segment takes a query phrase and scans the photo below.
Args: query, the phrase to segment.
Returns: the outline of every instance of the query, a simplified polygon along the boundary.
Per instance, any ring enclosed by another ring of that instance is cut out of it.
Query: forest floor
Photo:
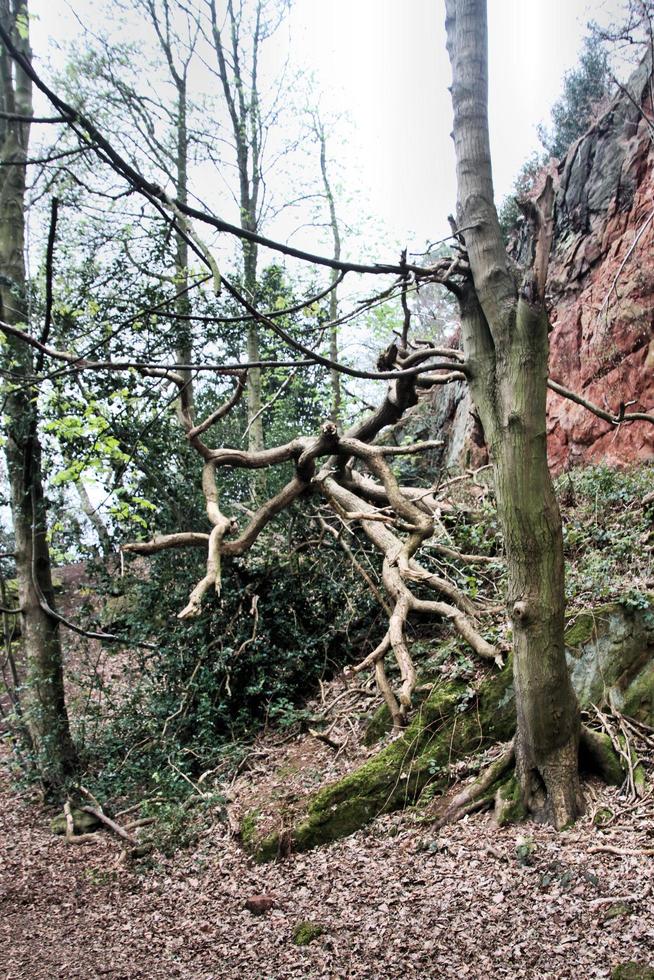
[[[330,846],[259,867],[244,854],[222,813],[193,846],[169,858],[157,854],[140,863],[124,863],[117,840],[101,832],[93,843],[73,845],[50,832],[51,814],[12,788],[7,767],[0,764],[0,977],[4,980],[183,978],[190,980],[284,980],[288,978],[542,978],[610,978],[617,965],[632,960],[654,968],[654,816],[651,798],[634,807],[616,789],[586,783],[587,814],[563,834],[533,823],[497,828],[489,814],[479,814],[437,832],[428,824],[417,824],[411,811],[379,818],[362,831]],[[270,768],[267,775],[248,773],[232,787],[237,807],[239,792],[250,799],[259,779],[269,780],[260,792],[270,792]],[[306,736],[277,749],[277,762],[290,752],[297,761],[313,742]],[[305,921],[323,929],[307,946],[296,945],[293,931]],[[245,908],[248,898],[267,895],[273,907],[258,916]],[[602,807],[614,816],[601,828],[592,821]],[[313,760],[305,756],[304,779]],[[598,849],[614,847],[627,853]]]

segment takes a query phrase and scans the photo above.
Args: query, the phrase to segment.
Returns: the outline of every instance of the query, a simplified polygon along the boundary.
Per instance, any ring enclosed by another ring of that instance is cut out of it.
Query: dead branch
[[[94,816],[117,836],[134,846],[138,845],[138,841],[122,827],[106,815],[101,808],[90,806],[82,806],[81,810]]]
[[[209,449],[199,438],[183,376],[167,372],[156,371],[178,386],[180,393],[180,421],[194,447],[205,462],[202,485],[209,522],[214,526],[210,534],[170,536],[125,546],[125,550],[143,554],[186,543],[207,547],[206,574],[193,590],[180,619],[198,615],[204,594],[213,587],[220,592],[220,557],[245,554],[269,521],[307,489],[322,495],[333,512],[345,521],[358,520],[367,537],[382,555],[382,582],[390,602],[385,602],[338,532],[320,517],[321,523],[339,542],[382,603],[389,617],[388,634],[378,649],[363,662],[370,667],[374,664],[377,682],[389,708],[395,727],[405,724],[417,678],[405,635],[408,620],[412,613],[438,615],[450,620],[463,638],[480,655],[501,665],[501,654],[480,636],[470,619],[483,612],[450,581],[421,567],[413,557],[422,544],[433,536],[442,504],[432,492],[401,487],[386,458],[392,455],[421,452],[441,445],[435,441],[396,447],[372,443],[383,427],[394,424],[417,399],[415,381],[406,377],[391,381],[382,404],[369,416],[341,436],[332,422],[326,422],[316,437],[298,437],[282,445],[256,451],[227,448]],[[237,526],[220,511],[215,476],[218,466],[259,469],[292,461],[296,474],[276,495],[262,504],[236,539],[228,537]],[[429,363],[436,349],[426,346],[402,356],[400,364],[403,369]],[[391,648],[402,677],[398,693],[394,692],[385,672],[384,656]],[[417,599],[410,591],[408,582],[418,582],[450,601]],[[236,401],[243,383],[240,376],[231,399],[208,419],[206,424],[223,416]],[[395,368],[399,354],[393,343],[379,367]],[[358,460],[380,483],[360,475],[350,461]],[[329,457],[317,475],[316,462],[321,457]],[[446,354],[458,361],[460,353],[447,349]],[[376,497],[381,507],[374,506],[365,497]],[[387,525],[397,522],[397,533]]]
[[[65,838],[67,843],[74,844],[97,843],[98,839],[97,835],[91,833],[75,834],[74,825],[74,820],[70,801],[67,800],[64,804],[64,811],[66,823],[66,829]]]
[[[564,387],[550,378],[547,383],[549,388],[557,394],[580,405],[608,423],[617,426],[621,424],[637,421],[645,421],[654,424],[654,414],[639,412],[626,413],[623,404],[617,414],[611,414],[571,390]]]
[[[654,856],[654,848],[633,849],[627,848],[622,848],[612,845],[603,845],[588,848],[590,853],[610,853],[622,856]]]
[[[640,902],[647,898],[650,893],[650,888],[648,885],[641,894],[631,894],[615,896],[608,896],[592,900],[587,904],[591,908],[625,902],[634,903]]]

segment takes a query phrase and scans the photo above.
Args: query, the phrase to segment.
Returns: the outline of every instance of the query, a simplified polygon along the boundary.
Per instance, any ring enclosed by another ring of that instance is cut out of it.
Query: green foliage
[[[539,137],[544,147],[551,156],[558,158],[564,156],[571,143],[584,133],[591,123],[598,103],[610,93],[611,79],[607,56],[601,45],[601,41],[595,36],[590,36],[585,39],[578,67],[566,73],[563,86],[563,94],[553,107],[551,113],[552,126],[550,131],[543,127],[539,127]]]
[[[634,610],[647,608],[646,583],[651,574],[652,518],[642,506],[642,501],[651,488],[654,467],[645,465],[629,470],[617,470],[604,465],[570,470],[557,480],[557,489],[562,508],[568,602],[572,604],[619,598],[621,603]]]
[[[322,925],[308,921],[301,921],[293,928],[293,940],[296,945],[302,946],[307,945],[324,933],[326,929]]]
[[[506,241],[513,231],[518,227],[522,214],[519,202],[528,195],[534,185],[536,179],[544,165],[545,161],[542,155],[534,152],[522,166],[514,182],[511,193],[503,200],[498,209],[498,217],[501,229]]]
[[[136,788],[146,796],[155,791],[168,799],[183,798],[189,791],[190,783],[208,770],[227,770],[239,760],[240,742],[249,739],[264,723],[288,727],[306,720],[301,706],[315,688],[319,677],[331,675],[350,658],[350,645],[362,641],[374,623],[373,600],[342,554],[327,542],[319,553],[302,546],[309,533],[301,513],[296,512],[290,538],[275,529],[257,543],[247,559],[224,562],[222,595],[207,595],[201,617],[180,622],[176,617],[193,585],[203,574],[204,555],[196,553],[161,554],[149,561],[145,576],[141,568],[127,586],[131,595],[121,624],[133,647],[123,674],[103,686],[102,697],[89,705],[85,726],[85,759],[89,771],[96,774],[98,792],[106,798],[132,794]],[[157,651],[134,647],[134,643],[156,640]]]
[[[148,841],[154,849],[167,857],[173,856],[177,851],[191,847],[196,843],[209,818],[214,820],[217,812],[221,814],[225,800],[220,794],[207,794],[200,797],[191,794],[184,799],[177,794],[169,799],[156,799],[145,803],[141,810],[142,817],[152,817],[156,820],[148,837]]]

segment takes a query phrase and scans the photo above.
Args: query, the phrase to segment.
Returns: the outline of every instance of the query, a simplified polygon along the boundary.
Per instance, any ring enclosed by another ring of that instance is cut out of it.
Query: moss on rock
[[[608,734],[592,730],[586,727],[582,727],[579,756],[581,769],[597,773],[610,785],[621,786],[625,775],[620,759],[615,750]]]
[[[644,668],[629,684],[624,693],[622,708],[623,713],[641,720],[654,726],[654,657]]]
[[[293,941],[296,945],[301,946],[307,945],[317,938],[324,934],[325,930],[324,926],[310,921],[301,921],[293,928]]]
[[[308,798],[303,810],[283,836],[276,832],[257,840],[256,834],[247,833],[245,845],[258,861],[264,861],[287,849],[301,851],[338,839],[356,831],[378,815],[415,803],[426,785],[434,779],[434,772],[444,772],[438,779],[444,784],[449,763],[486,744],[511,737],[515,726],[514,704],[510,692],[512,688],[512,674],[510,663],[502,672],[488,675],[471,695],[471,688],[463,681],[443,681],[434,686],[406,731],[360,768]]]
[[[650,724],[654,724],[654,600],[643,596],[643,604],[639,606],[619,601],[575,614],[565,634],[565,643],[572,682],[582,707],[587,707],[593,704],[607,703]]]
[[[70,809],[74,825],[74,832],[77,834],[92,832],[99,827],[100,822],[94,815],[74,807]],[[66,815],[62,812],[52,819],[50,826],[51,832],[57,835],[65,835],[67,827],[66,824]]]

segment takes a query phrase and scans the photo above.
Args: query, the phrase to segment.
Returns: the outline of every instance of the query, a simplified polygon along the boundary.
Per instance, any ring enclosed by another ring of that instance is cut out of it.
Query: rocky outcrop
[[[272,829],[265,815],[266,801],[244,818],[240,829],[243,845],[259,861],[269,860],[289,850],[300,851],[347,836],[378,815],[417,803],[448,789],[450,764],[497,741],[510,739],[515,729],[515,708],[511,658],[501,673],[490,672],[473,687],[467,680],[436,680],[405,732],[353,772],[290,806],[287,813],[276,812],[275,821],[283,830]],[[569,616],[565,639],[570,675],[582,709],[591,711],[593,704],[618,710],[652,727],[654,723],[654,597],[641,596],[637,602],[630,598]],[[386,724],[374,725],[378,736],[391,725],[386,712]],[[585,762],[597,767],[597,760],[589,749]],[[618,768],[613,779],[619,783],[622,777]]]
[[[644,63],[629,81],[628,92],[621,94],[588,132],[573,145],[559,167],[559,186],[556,200],[554,245],[549,277],[552,330],[550,338],[550,377],[616,415],[622,403],[629,403],[629,411],[654,411],[654,147],[648,66]],[[548,404],[548,443],[551,465],[556,471],[581,461],[620,464],[654,458],[654,426],[644,421],[615,427],[550,391]]]
[[[557,168],[554,161],[549,168],[558,186],[555,205],[555,227],[548,283],[548,298],[552,331],[550,335],[550,378],[616,416],[624,403],[629,411],[654,412],[654,116],[650,100],[648,64],[642,64],[627,86],[587,133],[574,144]],[[554,473],[581,463],[606,462],[613,466],[654,459],[654,425],[644,421],[616,426],[597,417],[584,408],[550,391],[548,395],[548,454]],[[445,467],[476,466],[487,461],[471,412],[471,401],[463,386],[458,384],[434,392],[415,409],[414,428],[424,421],[428,438],[444,438],[441,456]],[[524,227],[518,229],[509,249],[520,263],[528,263],[531,247]],[[545,171],[532,192],[537,195],[545,176]]]

